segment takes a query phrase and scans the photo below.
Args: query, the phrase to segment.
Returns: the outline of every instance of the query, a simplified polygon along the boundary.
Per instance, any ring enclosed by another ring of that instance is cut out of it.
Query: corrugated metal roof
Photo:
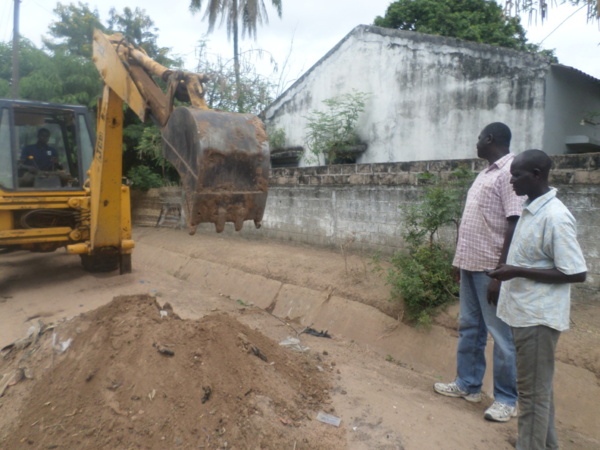
[[[600,79],[599,79],[580,70],[579,69],[561,64],[551,64],[552,69],[560,70],[569,73],[574,74],[577,76],[581,76],[590,81],[596,84],[600,84]]]

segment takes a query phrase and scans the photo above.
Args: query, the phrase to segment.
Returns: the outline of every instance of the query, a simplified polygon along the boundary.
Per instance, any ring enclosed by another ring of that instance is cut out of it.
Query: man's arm
[[[520,216],[511,216],[507,218],[508,225],[507,229],[505,233],[503,246],[501,254],[498,265],[505,264],[507,259],[508,251],[510,247],[516,226]]]
[[[508,226],[505,233],[503,246],[498,264],[499,266],[505,264],[509,249],[519,216],[511,216],[507,218]],[[495,306],[498,301],[501,282],[497,279],[493,279],[488,286],[487,297],[488,303]]]
[[[30,155],[30,146],[24,146],[21,150],[19,161],[23,162],[27,160]]]
[[[504,281],[519,277],[525,278],[544,283],[559,284],[584,282],[586,279],[587,272],[583,272],[575,274],[568,275],[555,268],[549,269],[544,269],[526,268],[503,264],[493,271],[487,274],[495,280]]]

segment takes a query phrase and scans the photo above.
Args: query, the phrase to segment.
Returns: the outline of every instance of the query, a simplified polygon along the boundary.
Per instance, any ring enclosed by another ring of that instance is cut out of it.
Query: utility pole
[[[12,51],[12,98],[16,100],[19,96],[19,10],[20,0],[14,0],[13,38]]]

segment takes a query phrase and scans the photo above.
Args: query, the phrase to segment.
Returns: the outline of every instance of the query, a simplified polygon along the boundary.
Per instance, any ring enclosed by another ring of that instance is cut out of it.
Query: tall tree
[[[88,4],[80,2],[76,5],[74,4],[64,5],[59,2],[54,10],[57,19],[50,24],[49,29],[50,38],[43,38],[45,47],[55,54],[62,53],[86,58],[91,63],[93,31],[96,28],[108,34],[119,32],[123,34],[129,41],[145,50],[149,56],[162,64],[170,67],[179,66],[183,63],[178,59],[169,58],[169,48],[159,47],[157,29],[151,19],[143,9],[125,7],[121,13],[114,8],[109,11],[109,18],[106,25],[102,23],[97,10],[91,10]]]
[[[102,84],[96,68],[84,58],[68,54],[62,51],[56,53],[52,56],[42,50],[37,48],[27,39],[21,39],[20,46],[20,55],[21,61],[20,68],[21,76],[20,97],[25,99],[58,103],[81,104],[91,107],[95,105],[97,97],[101,91]],[[6,88],[10,79],[10,53],[8,44],[0,43],[0,97],[8,96]]]
[[[109,18],[106,24],[102,23],[96,10],[91,10],[88,4],[80,2],[76,4],[63,5],[59,3],[54,11],[57,18],[49,27],[50,37],[44,40],[45,46],[53,55],[52,60],[56,62],[55,72],[59,81],[51,83],[39,75],[37,80],[32,78],[30,99],[47,100],[41,97],[42,93],[33,90],[34,86],[39,86],[41,91],[51,93],[57,102],[86,104],[91,107],[95,106],[96,100],[102,91],[102,80],[92,61],[93,28],[97,28],[108,34],[119,32],[123,33],[129,41],[143,49],[156,61],[168,67],[180,67],[182,63],[181,59],[171,57],[169,48],[158,46],[157,28],[143,9],[125,7],[122,13],[113,8],[109,11]],[[159,164],[146,153],[137,151],[145,128],[155,126],[150,123],[141,124],[137,116],[127,107],[124,112],[123,144],[124,148],[124,172],[139,166],[145,166],[146,172],[161,171]],[[23,88],[27,93],[27,84],[25,79]],[[51,84],[53,91],[43,85]],[[58,86],[63,90],[55,92]]]
[[[126,6],[121,14],[114,8],[110,8],[107,28],[107,32],[111,33],[118,32],[122,33],[129,42],[141,48],[153,59],[161,64],[171,68],[180,67],[182,63],[181,59],[169,57],[170,49],[165,47],[159,47],[158,42],[158,29],[154,24],[153,20],[147,15],[143,9],[137,8],[134,10]]]
[[[234,59],[234,69],[236,80],[236,89],[238,112],[243,112],[244,107],[243,94],[240,76],[239,47],[239,29],[241,23],[242,38],[246,35],[250,37],[256,38],[257,25],[268,24],[268,17],[263,0],[190,0],[190,9],[193,13],[200,12],[205,5],[204,19],[208,19],[209,25],[209,32],[213,31],[217,20],[220,16],[222,22],[226,22],[228,37],[233,37]],[[271,0],[272,5],[276,8],[278,16],[281,17],[282,13],[282,4],[281,0]]]
[[[104,31],[107,29],[100,21],[98,10],[91,10],[87,4],[80,2],[77,5],[73,4],[65,5],[58,3],[54,10],[54,14],[59,18],[49,25],[49,33],[52,38],[43,38],[44,45],[54,53],[62,52],[83,57],[90,59],[92,55],[92,39],[94,27]]]
[[[528,51],[538,51],[538,46],[527,42],[525,29],[521,26],[519,17],[506,17],[503,13],[502,7],[494,1],[480,0],[398,0],[389,5],[384,17],[377,16],[373,24],[378,26],[445,36]]]

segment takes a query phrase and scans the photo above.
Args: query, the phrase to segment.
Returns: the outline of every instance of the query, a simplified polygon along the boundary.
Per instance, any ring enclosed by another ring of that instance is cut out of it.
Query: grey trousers
[[[553,383],[555,349],[561,332],[545,326],[532,326],[534,327],[512,328],[517,357],[517,381],[519,408],[517,450],[542,450],[559,449],[554,420]]]

